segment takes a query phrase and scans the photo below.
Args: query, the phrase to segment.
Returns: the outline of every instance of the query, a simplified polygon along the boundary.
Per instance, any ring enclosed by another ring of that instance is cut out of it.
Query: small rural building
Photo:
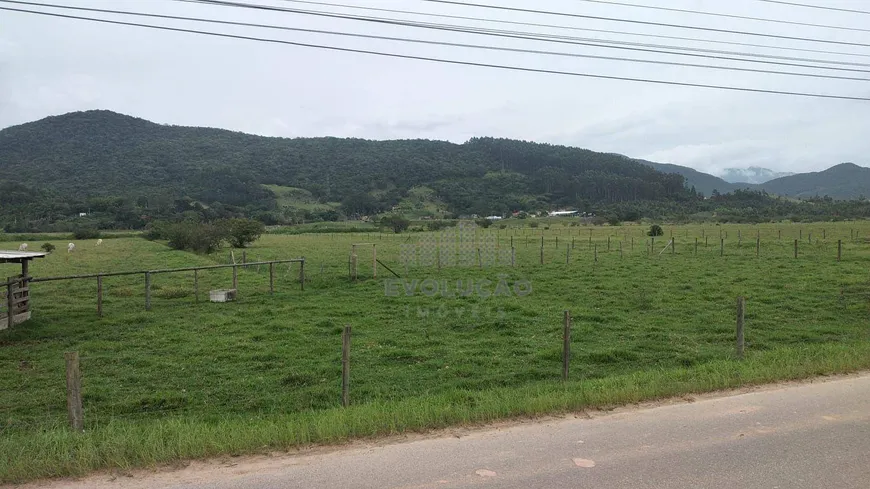
[[[12,264],[20,266],[20,273],[15,275],[0,274],[0,331],[29,320],[31,316],[29,286],[29,265],[32,260],[45,257],[48,253],[38,252],[8,251],[0,250],[0,264]]]

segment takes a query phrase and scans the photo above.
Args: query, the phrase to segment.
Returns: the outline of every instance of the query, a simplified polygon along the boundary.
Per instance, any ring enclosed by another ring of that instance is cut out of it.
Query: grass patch
[[[658,397],[869,368],[870,245],[852,236],[870,236],[870,223],[744,226],[669,226],[650,252],[644,226],[488,229],[473,236],[472,253],[438,265],[429,251],[442,233],[357,233],[267,235],[245,251],[248,262],[306,256],[306,289],[300,292],[298,264],[275,267],[275,295],[269,295],[269,267],[239,269],[239,300],[228,304],[207,303],[208,290],[230,287],[233,273],[228,268],[199,272],[199,303],[193,295],[193,272],[152,276],[152,311],[144,311],[144,276],[105,277],[103,318],[96,318],[96,280],[38,283],[32,287],[33,319],[0,335],[0,481],[16,481],[45,476],[76,475],[95,469],[146,466],[184,458],[252,452],[444,426],[618,404]],[[151,270],[230,262],[230,249],[206,257],[178,251],[142,239],[120,238],[104,242],[80,241],[74,254],[56,253],[34,262],[30,272],[36,277],[131,270]],[[86,431],[81,437],[65,432],[64,351],[81,352]],[[351,409],[340,409],[340,335],[344,324],[353,325]],[[382,267],[373,281],[371,246],[357,246],[360,281],[348,280],[350,244],[376,243],[378,259],[406,279],[391,296],[383,277],[395,278]],[[572,383],[561,385],[561,317],[569,309],[574,317]],[[747,361],[733,360],[735,297],[746,296]],[[509,250],[516,251],[516,268],[482,251],[479,264],[475,248]],[[825,228],[828,240],[801,244],[799,260],[793,258],[793,238],[822,235]],[[492,295],[451,293],[483,285]],[[661,253],[673,232],[677,253]],[[719,231],[727,235],[725,256],[719,256]],[[531,285],[530,294],[514,293],[521,280]],[[837,239],[844,240],[843,261],[836,262]],[[756,258],[754,236],[762,237],[762,254]],[[512,293],[494,294],[502,280]],[[737,229],[743,230],[743,246],[737,246]],[[7,242],[0,249],[17,249],[17,242]],[[543,235],[545,264],[539,262]],[[435,284],[439,294],[422,292]],[[3,265],[9,276],[16,267]]]
[[[59,424],[30,434],[14,433],[0,438],[0,453],[10,454],[0,459],[1,481],[14,483],[38,478],[76,476],[103,469],[125,470],[136,467],[151,467],[185,459],[285,450],[313,444],[336,444],[352,439],[424,431],[456,425],[469,425],[510,418],[528,417],[591,409],[605,409],[637,402],[821,375],[829,375],[870,368],[870,344],[855,345],[828,345],[822,348],[791,348],[753,354],[744,361],[720,360],[692,367],[638,372],[606,378],[563,383],[545,382],[532,386],[492,389],[484,391],[461,390],[437,395],[392,401],[384,401],[327,410],[249,415],[206,416],[195,414],[147,419],[108,418],[91,420],[85,434],[73,434]],[[290,376],[284,382],[285,387],[298,387],[314,379]],[[160,399],[144,408],[159,411],[166,407],[166,400]]]

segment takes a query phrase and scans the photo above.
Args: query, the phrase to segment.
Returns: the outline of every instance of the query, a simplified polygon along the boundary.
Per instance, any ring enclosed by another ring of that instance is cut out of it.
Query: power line
[[[791,21],[729,14],[696,10],[634,4],[609,0],[575,0],[582,2],[638,8],[663,11],[728,18],[783,24],[851,31],[866,32],[870,32],[870,29],[820,24]]]
[[[596,74],[588,73],[532,68],[420,56],[306,43],[283,40],[238,35],[165,26],[153,25],[63,14],[6,7],[0,7],[0,10],[108,24],[139,27],[159,30],[254,41],[358,54],[365,54],[384,57],[425,61],[462,66],[483,67],[514,71],[579,77],[686,87],[714,89],[732,91],[796,96],[816,98],[863,101],[870,101],[870,97],[865,97],[753,88],[683,82]]]
[[[757,0],[757,1],[774,4],[780,4],[784,5],[808,8],[836,11],[861,14],[870,15],[870,11],[832,7],[807,4],[786,1],[774,0]]]
[[[870,79],[864,78],[796,72],[788,72],[748,68],[733,67],[631,58],[594,55],[482,45],[407,38],[342,32],[327,30],[300,28],[265,24],[261,24],[160,14],[103,9],[28,2],[13,0],[0,0],[0,3],[24,4],[83,11],[175,20],[202,22],[218,24],[320,34],[411,43],[518,53],[603,60],[709,69],[805,77],[870,82]],[[870,70],[853,70],[869,73]]]
[[[639,49],[582,42],[569,42],[564,40],[584,39],[565,36],[549,36],[540,34],[470,28],[463,26],[454,26],[439,24],[420,24],[412,23],[411,26],[433,29],[529,40],[537,40],[565,44],[616,49],[712,59],[815,69],[863,73],[870,73],[870,70],[822,66],[736,58],[725,56],[714,56],[685,53],[675,53],[653,49]],[[83,11],[129,15],[178,20],[208,22],[231,25],[342,35],[333,31],[321,31],[270,25],[223,21],[218,20],[124,11],[30,2],[18,0],[0,0],[0,2]],[[764,70],[733,68],[662,61],[661,64],[695,67],[723,69],[736,71],[765,72]],[[644,60],[585,55],[579,55],[575,57],[582,57],[624,61],[649,62]],[[389,38],[381,36],[370,36],[356,35],[368,38],[410,42],[425,42],[403,38]],[[325,12],[313,12],[313,14],[356,20],[355,16],[347,16]],[[804,61],[837,64],[839,62],[801,58],[776,57]],[[524,50],[527,52],[565,56],[575,56],[569,53],[559,53]],[[814,77],[825,76],[789,72],[769,72],[775,73]],[[655,45],[616,41],[611,43],[658,47]],[[409,25],[397,19],[376,19],[379,21]],[[832,76],[831,78],[866,81],[862,78]],[[458,47],[475,47],[479,49],[488,49],[484,46],[453,44]],[[863,63],[844,63],[855,66],[870,66]],[[732,53],[739,55],[751,55],[751,53]],[[513,50],[519,53],[523,50]],[[450,45],[448,42],[441,45]],[[681,49],[679,46],[672,49]],[[364,20],[372,19],[363,17]],[[684,48],[690,50],[694,48]]]
[[[529,40],[610,49],[615,49],[669,55],[693,57],[750,63],[767,64],[814,69],[822,69],[839,71],[866,72],[866,70],[830,67],[787,62],[769,61],[689,53],[682,53],[653,49],[622,46],[619,41],[610,41],[613,45],[585,42],[583,38],[516,31],[480,28],[443,24],[425,23],[386,18],[359,16],[337,13],[296,9],[254,4],[230,2],[218,0],[176,0],[174,1],[218,6],[248,8],[260,10],[275,11],[349,20],[371,22],[382,24],[405,26],[437,30],[516,39]]]
[[[510,7],[473,3],[450,0],[419,0],[425,2],[491,9],[528,13],[598,20],[675,28],[743,35],[791,40],[865,47],[870,47],[870,44],[831,40],[780,35],[765,33],[714,28],[679,24],[675,24],[607,17],[561,12]]]
[[[342,8],[403,14],[430,17],[477,21],[481,22],[549,28],[565,30],[614,34],[665,39],[698,42],[759,48],[800,52],[808,52],[820,54],[830,54],[843,56],[870,57],[870,54],[866,54],[792,47],[697,38],[613,30],[580,27],[554,24],[538,23],[455,15],[372,7],[306,0],[280,0],[284,2]],[[752,54],[756,56],[765,56],[758,54]]]

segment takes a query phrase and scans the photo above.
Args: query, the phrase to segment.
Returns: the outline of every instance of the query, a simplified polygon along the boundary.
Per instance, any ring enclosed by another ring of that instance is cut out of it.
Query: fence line
[[[226,264],[224,265],[217,265],[194,267],[190,267],[171,269],[142,270],[136,271],[112,272],[51,277],[46,277],[40,278],[30,277],[26,280],[32,283],[36,283],[67,280],[86,279],[101,277],[127,276],[131,275],[152,274],[178,273],[183,272],[214,269],[244,267],[246,264]],[[247,263],[247,266],[289,263],[299,263],[304,264],[305,258],[267,261]]]

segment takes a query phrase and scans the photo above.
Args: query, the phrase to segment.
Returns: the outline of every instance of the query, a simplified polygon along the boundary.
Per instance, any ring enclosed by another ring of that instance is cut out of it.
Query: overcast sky
[[[108,109],[162,123],[218,127],[271,136],[332,136],[382,139],[405,138],[447,139],[459,143],[476,136],[496,136],[569,145],[687,166],[714,173],[728,167],[762,166],[778,171],[813,171],[847,161],[870,167],[870,102],[746,93],[451,65],[131,27],[0,11],[0,128],[77,110]],[[322,17],[185,3],[174,0],[31,0],[37,2],[209,18],[344,32],[561,52],[870,78],[870,47],[819,43],[448,5],[415,0],[323,0],[344,4],[494,19],[852,53],[864,57],[803,52],[540,27],[509,25],[310,5],[282,0],[234,0],[265,5],[580,37],[672,45],[851,62],[860,65],[827,65],[859,71],[812,70],[796,67],[726,61],[420,29]],[[767,89],[870,97],[870,82],[812,78],[414,44],[320,34],[88,13],[0,3],[0,7],[10,7],[172,26],[322,45],[561,71]],[[479,0],[471,2],[866,44],[870,46],[870,33],[711,17],[568,0]],[[622,0],[633,3],[868,29],[870,16],[778,5],[756,0]],[[870,10],[867,0],[803,0],[799,3]]]

